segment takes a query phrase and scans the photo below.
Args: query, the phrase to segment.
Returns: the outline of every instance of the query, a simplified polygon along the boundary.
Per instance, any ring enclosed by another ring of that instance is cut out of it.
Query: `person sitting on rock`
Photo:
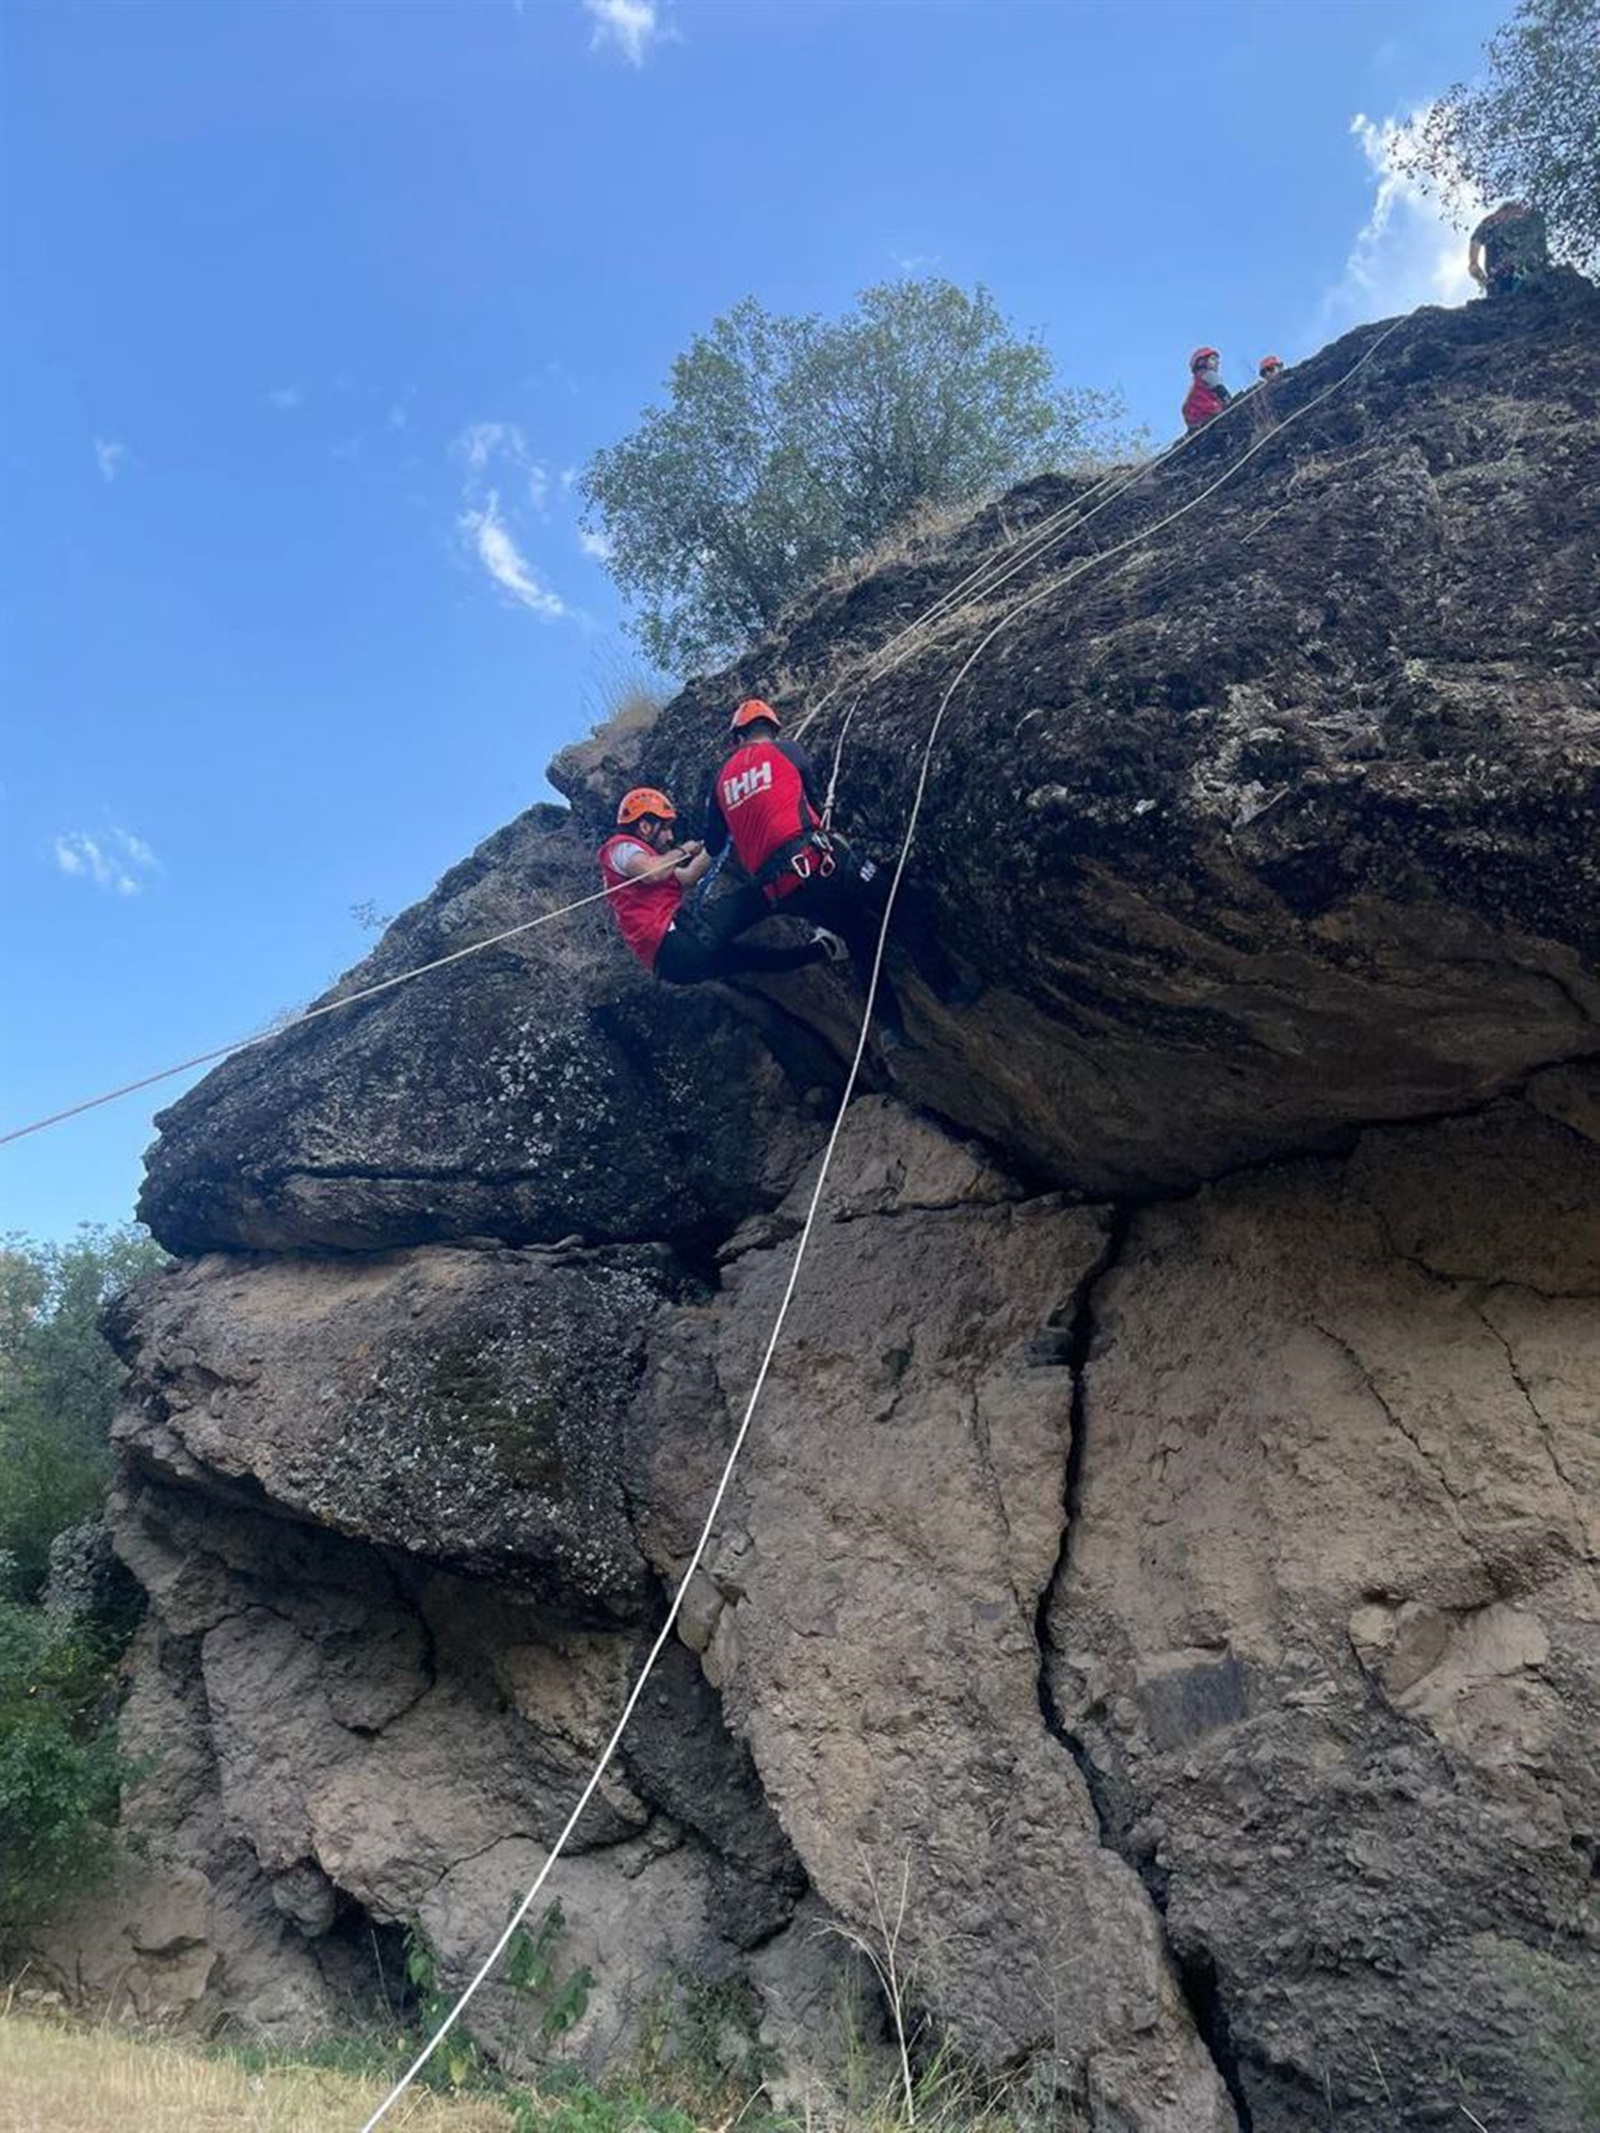
[[[872,992],[874,967],[878,966],[875,1003],[887,1046],[916,1048],[906,1029],[900,999],[878,955],[890,888],[890,872],[858,857],[843,838],[822,828],[823,803],[811,761],[799,743],[780,738],[779,714],[761,698],[740,703],[729,724],[736,746],[714,777],[707,805],[706,847],[715,855],[731,847],[754,890],[770,909],[807,919],[843,938],[864,994]],[[936,928],[918,920],[916,892],[903,882],[895,903],[900,929],[918,935],[916,958],[936,995],[947,1005],[969,1005],[978,988],[962,983],[937,940]]]
[[[1196,348],[1191,357],[1191,387],[1183,403],[1182,412],[1187,431],[1192,432],[1216,417],[1233,397],[1220,379],[1220,354],[1214,347]]]
[[[617,809],[617,829],[599,846],[598,863],[624,941],[645,967],[667,984],[687,984],[742,974],[771,975],[840,958],[844,945],[817,927],[805,941],[783,947],[740,942],[736,936],[773,915],[771,904],[752,886],[720,899],[704,916],[683,912],[685,894],[706,876],[713,861],[700,842],[675,843],[676,810],[665,792],[642,786],[625,794]]]
[[[1522,201],[1508,201],[1484,218],[1473,231],[1469,243],[1468,271],[1472,279],[1491,297],[1504,296],[1548,271],[1549,263],[1545,218],[1539,210]]]

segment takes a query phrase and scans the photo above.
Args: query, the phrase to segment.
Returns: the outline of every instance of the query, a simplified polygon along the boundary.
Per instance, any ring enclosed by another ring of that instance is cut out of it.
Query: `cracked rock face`
[[[1579,2133],[1595,2037],[1600,1433],[1600,719],[1592,574],[1600,453],[1600,297],[1562,277],[1532,298],[1362,329],[1208,432],[1011,584],[1038,599],[978,662],[945,727],[914,867],[951,952],[985,990],[955,1012],[905,987],[922,1042],[851,1109],[756,1422],[671,1647],[557,1876],[568,1965],[596,1981],[561,2040],[503,1983],[474,2012],[507,2064],[625,2065],[668,1977],[697,1977],[745,2004],[796,2112],[824,2113],[838,2055],[842,1941],[897,1915],[919,2051],[946,2044],[1096,2133],[1454,2124]],[[832,971],[742,989],[654,990],[590,910],[246,1052],[165,1113],[143,1207],[180,1262],[127,1306],[116,1547],[148,1596],[123,1723],[150,1766],[132,1809],[144,1855],[48,1952],[57,1972],[149,2011],[292,2033],[381,2005],[407,1927],[430,1935],[447,1985],[472,1969],[568,1813],[692,1547],[782,1296],[854,1028],[854,998]],[[839,791],[860,842],[893,849],[932,707],[1005,601],[963,612],[876,679],[864,664],[895,627],[1080,491],[1052,478],[806,611],[732,673],[557,761],[574,812],[536,809],[482,846],[346,982],[375,983],[593,890],[591,847],[617,777],[699,791],[730,699],[841,687],[813,742],[858,698]]]
[[[1153,1911],[1130,1868],[1102,1843],[1082,1777],[1041,1716],[1035,1617],[1059,1550],[1070,1406],[1068,1375],[1046,1340],[1104,1250],[1103,1223],[1093,1212],[1048,1201],[1000,1202],[974,1164],[944,1178],[953,1205],[922,1207],[876,1182],[887,1121],[868,1112],[840,1144],[841,1191],[815,1247],[707,1568],[703,1660],[819,1893],[860,1931],[905,1903],[902,1952],[923,2001],[957,2046],[991,2067],[1050,2057],[1081,2104],[1151,2129],[1224,2127],[1233,2117],[1180,1998]],[[670,1572],[691,1543],[789,1270],[783,1246],[737,1256],[714,1305],[681,1314],[659,1356],[653,1390],[656,1511],[647,1526]],[[686,1376],[709,1358],[710,1381],[685,1398]],[[797,1219],[811,1185],[805,1178],[786,1212]],[[918,1183],[914,1132],[902,1172]]]
[[[1346,1164],[1292,1165],[1139,1215],[1095,1295],[1077,1517],[1048,1615],[1052,1686],[1064,1723],[1084,1746],[1114,1839],[1158,1895],[1178,1958],[1212,1983],[1257,2127],[1311,2119],[1331,2081],[1341,2126],[1431,2124],[1445,2067],[1456,2067],[1485,2123],[1577,2127],[1581,2094],[1561,2066],[1575,2007],[1600,2005],[1600,1921],[1594,1900],[1600,1724],[1600,1146],[1534,1103],[1504,1103],[1469,1121],[1368,1134]]]

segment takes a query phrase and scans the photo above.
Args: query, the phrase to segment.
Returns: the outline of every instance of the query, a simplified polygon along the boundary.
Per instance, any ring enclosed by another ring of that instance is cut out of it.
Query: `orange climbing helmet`
[[[1220,351],[1211,347],[1203,346],[1194,350],[1190,360],[1191,371],[1196,371],[1204,364],[1210,362],[1220,362]]]
[[[618,827],[626,827],[649,815],[668,822],[677,820],[677,813],[670,800],[663,792],[654,788],[641,787],[632,789],[624,795],[617,809],[616,820]]]
[[[733,714],[730,723],[730,731],[740,731],[760,720],[770,721],[774,726],[781,726],[781,720],[773,707],[763,700],[751,698],[741,702]]]
[[[1269,354],[1262,359],[1259,365],[1258,373],[1262,378],[1274,376],[1285,368],[1284,360],[1280,356]]]

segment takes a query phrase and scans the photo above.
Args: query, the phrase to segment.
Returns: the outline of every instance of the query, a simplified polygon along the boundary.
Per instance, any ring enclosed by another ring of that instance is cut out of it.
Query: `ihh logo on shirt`
[[[773,769],[770,762],[763,762],[721,782],[721,797],[724,808],[730,811],[736,809],[760,792],[771,789],[773,782]]]

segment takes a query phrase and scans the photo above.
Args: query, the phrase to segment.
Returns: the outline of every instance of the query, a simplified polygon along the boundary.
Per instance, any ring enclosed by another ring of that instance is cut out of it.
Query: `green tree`
[[[91,1638],[53,1623],[42,1610],[0,1599],[0,1960],[10,1955],[31,1926],[69,1893],[95,1879],[109,1862],[121,1783],[128,1773],[119,1755],[111,1713],[113,1682],[110,1658]]]
[[[1116,407],[1104,394],[1059,388],[1046,347],[1013,332],[987,291],[926,277],[872,287],[838,320],[773,315],[751,297],[717,320],[673,364],[669,404],[648,409],[632,435],[596,454],[582,478],[591,530],[604,533],[614,580],[639,606],[633,629],[653,661],[676,672],[709,661],[773,622],[786,604],[834,563],[862,553],[918,508],[975,502],[1018,478],[1082,455]]]
[[[50,1544],[58,1533],[99,1509],[110,1473],[109,1428],[122,1370],[102,1330],[102,1310],[128,1283],[163,1263],[165,1255],[142,1230],[85,1227],[71,1244],[45,1244],[13,1236],[0,1249],[0,1594],[32,1599],[43,1585]]]
[[[1465,179],[1488,200],[1525,199],[1544,211],[1554,254],[1588,271],[1600,258],[1600,0],[1525,0],[1486,45],[1487,68],[1481,81],[1453,86],[1429,111],[1396,160],[1428,190],[1446,193]]]

